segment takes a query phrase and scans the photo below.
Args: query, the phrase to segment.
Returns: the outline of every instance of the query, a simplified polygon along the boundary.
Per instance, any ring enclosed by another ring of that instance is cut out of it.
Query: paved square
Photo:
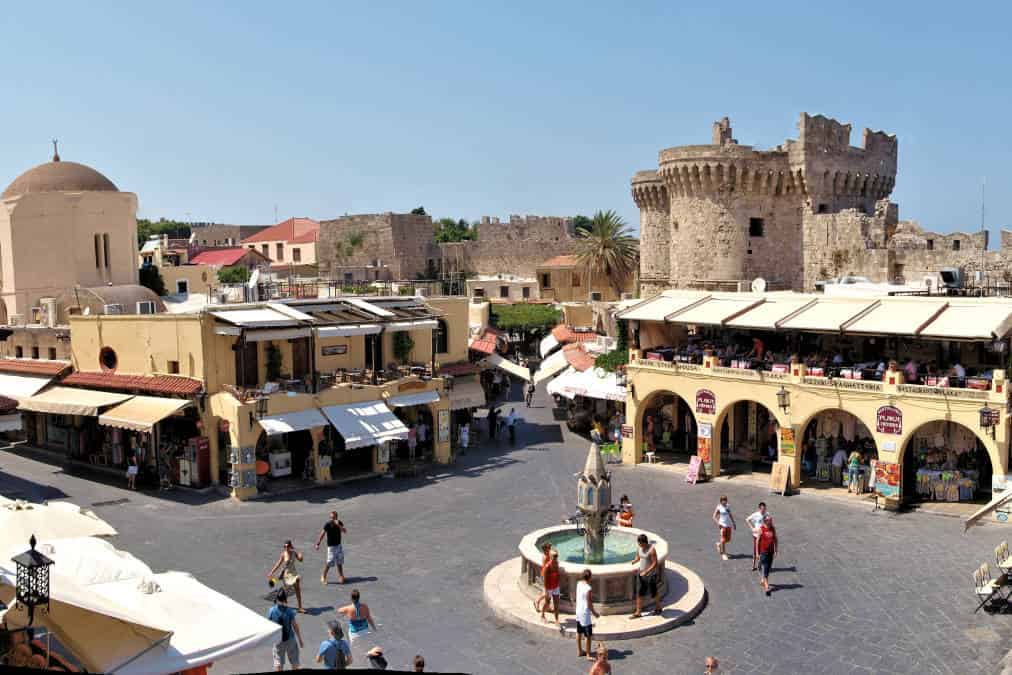
[[[302,665],[309,667],[334,606],[346,603],[351,588],[359,588],[381,625],[374,642],[383,646],[394,667],[406,668],[416,653],[424,654],[430,669],[479,673],[586,673],[589,664],[576,659],[574,641],[530,633],[498,622],[482,601],[482,578],[493,565],[516,555],[520,538],[530,530],[556,523],[575,509],[575,473],[583,467],[588,442],[558,428],[548,408],[517,408],[527,418],[515,448],[504,440],[461,457],[455,467],[437,468],[418,480],[379,479],[244,504],[180,493],[164,498],[65,474],[59,467],[9,452],[0,453],[0,494],[32,499],[62,497],[93,508],[121,532],[115,543],[158,570],[183,569],[256,611],[265,611],[266,575],[288,537],[308,559],[301,567],[308,615],[299,617],[306,639]],[[709,591],[709,603],[695,622],[658,636],[609,644],[616,673],[699,673],[706,655],[718,656],[723,673],[990,673],[999,671],[1012,634],[1012,617],[974,613],[971,570],[991,557],[995,544],[1012,536],[1012,527],[988,525],[963,534],[958,519],[922,514],[895,515],[808,494],[782,498],[750,483],[729,481],[688,486],[676,475],[643,467],[614,468],[614,497],[629,493],[637,512],[636,524],[668,538],[672,558],[700,573]],[[740,526],[729,548],[736,558],[724,563],[716,556],[710,514],[720,493],[726,493],[740,525],[761,498],[766,500],[777,520],[782,549],[771,579],[778,589],[766,599],[750,569],[750,533]],[[311,546],[330,509],[337,509],[348,528],[345,548],[349,585],[320,587],[319,572],[325,557]],[[213,673],[271,669],[268,646],[214,666]]]

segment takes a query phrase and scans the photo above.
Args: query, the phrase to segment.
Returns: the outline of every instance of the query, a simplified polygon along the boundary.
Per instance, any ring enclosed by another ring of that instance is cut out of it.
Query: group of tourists
[[[268,573],[268,583],[272,589],[281,581],[281,587],[272,593],[274,603],[267,613],[267,619],[281,626],[281,640],[273,646],[273,664],[276,671],[283,670],[287,662],[292,670],[300,668],[300,649],[305,646],[296,615],[307,612],[303,606],[301,580],[297,565],[304,562],[304,555],[296,549],[290,539],[284,544],[278,560]],[[326,622],[327,636],[320,644],[315,661],[328,669],[346,669],[354,663],[353,650],[379,629],[368,605],[361,600],[360,591],[353,589],[350,595],[351,602],[336,609],[336,618]],[[336,566],[339,584],[345,584],[343,538],[348,529],[333,510],[317,537],[314,549],[318,550],[326,539],[326,557],[320,579],[322,585],[328,585],[328,572]],[[380,646],[373,646],[363,655],[370,668],[384,671],[387,667],[387,661]],[[424,672],[424,658],[419,655],[413,661],[414,672]],[[294,609],[288,606],[289,592],[294,592],[298,605]],[[339,618],[348,623],[347,640]]]
[[[773,561],[778,552],[778,539],[772,516],[767,510],[765,502],[759,502],[757,510],[748,517],[747,522],[751,530],[753,541],[752,571],[761,571],[760,584],[766,596],[770,596],[769,576]],[[732,537],[732,531],[736,529],[736,523],[728,502],[727,496],[721,496],[718,504],[712,513],[712,518],[718,529],[718,539],[715,544],[718,552],[723,560],[728,560],[727,547]]]

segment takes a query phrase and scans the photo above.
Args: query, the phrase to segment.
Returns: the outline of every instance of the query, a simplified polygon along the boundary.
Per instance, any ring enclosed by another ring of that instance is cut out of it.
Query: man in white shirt
[[[842,484],[842,469],[847,460],[846,453],[842,447],[838,447],[832,459],[832,480],[833,484],[838,486]]]
[[[761,526],[767,513],[767,508],[765,502],[759,502],[757,511],[748,516],[746,520],[751,530],[753,538],[753,566],[752,570],[756,571],[758,568],[759,557],[758,552],[758,539]]]

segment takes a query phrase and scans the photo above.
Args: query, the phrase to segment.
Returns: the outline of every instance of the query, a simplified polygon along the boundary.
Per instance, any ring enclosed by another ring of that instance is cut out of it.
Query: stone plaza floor
[[[240,504],[223,497],[129,492],[121,486],[65,474],[59,467],[13,452],[0,452],[0,494],[29,499],[64,498],[93,509],[121,532],[113,542],[159,570],[181,569],[258,612],[268,609],[266,574],[289,537],[307,558],[301,569],[308,614],[298,617],[306,640],[302,665],[309,668],[334,607],[347,603],[351,588],[358,588],[381,626],[370,644],[382,645],[393,667],[407,668],[415,654],[425,655],[429,670],[480,673],[586,673],[590,664],[577,658],[574,641],[512,627],[496,620],[482,600],[482,579],[493,566],[515,555],[523,534],[558,522],[575,509],[575,473],[582,469],[588,443],[553,420],[551,408],[516,405],[525,420],[515,447],[504,440],[471,450],[451,467],[439,467],[415,479],[373,479]],[[1012,536],[1012,526],[986,525],[963,534],[960,519],[922,513],[873,512],[867,503],[822,498],[815,492],[788,497],[772,496],[753,481],[728,480],[689,486],[676,474],[637,467],[613,466],[614,497],[629,494],[637,512],[636,525],[668,538],[672,558],[701,575],[708,590],[708,604],[693,622],[657,636],[609,643],[614,673],[700,673],[706,655],[718,656],[724,673],[997,673],[1012,636],[1012,615],[976,614],[970,574],[975,565],[991,559],[995,544]],[[751,540],[743,521],[759,500],[767,501],[778,525],[781,551],[771,578],[776,592],[765,598],[750,567]],[[324,555],[311,547],[329,510],[336,509],[348,528],[345,547],[349,585],[320,587],[319,575]],[[718,559],[710,515],[721,492],[728,495],[739,527],[730,546],[732,561]],[[212,674],[271,670],[270,646],[215,664]],[[548,405],[540,390],[535,405]]]

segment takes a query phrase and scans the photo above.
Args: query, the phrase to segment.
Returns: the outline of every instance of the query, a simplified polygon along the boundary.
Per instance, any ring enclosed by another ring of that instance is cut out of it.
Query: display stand
[[[771,494],[778,493],[784,496],[788,496],[790,492],[790,464],[778,463],[773,465],[770,478],[769,491]]]

